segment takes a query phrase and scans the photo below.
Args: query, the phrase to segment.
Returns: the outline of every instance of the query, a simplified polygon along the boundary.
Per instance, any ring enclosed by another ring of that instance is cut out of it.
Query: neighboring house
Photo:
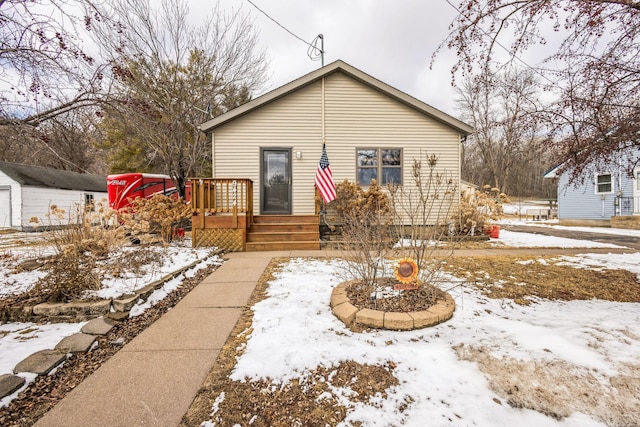
[[[202,124],[199,128],[209,135],[212,142],[214,179],[251,179],[252,192],[250,204],[254,215],[318,215],[318,208],[314,180],[324,141],[335,183],[348,180],[367,187],[373,178],[383,185],[390,183],[411,185],[413,159],[424,159],[425,154],[435,154],[439,157],[438,170],[445,171],[458,183],[460,178],[461,142],[472,130],[470,126],[396,89],[341,61],[336,61]]]
[[[8,228],[26,231],[33,231],[35,224],[29,221],[33,218],[38,218],[41,226],[63,226],[68,224],[70,216],[80,208],[107,199],[106,176],[84,174],[35,166],[4,162],[0,162],[0,228]],[[48,219],[47,215],[52,205],[64,209],[67,214],[64,219]]]
[[[560,173],[561,165],[557,166],[545,173],[544,177],[558,179],[558,217],[559,221],[580,220],[609,221],[615,217],[620,217],[640,215],[640,167],[636,167],[633,172],[633,176],[629,176],[625,166],[629,164],[629,158],[637,160],[640,156],[640,151],[636,150],[627,153],[621,153],[618,164],[613,164],[600,168],[594,166],[585,168],[583,183],[575,184],[570,182],[571,175],[569,171]]]

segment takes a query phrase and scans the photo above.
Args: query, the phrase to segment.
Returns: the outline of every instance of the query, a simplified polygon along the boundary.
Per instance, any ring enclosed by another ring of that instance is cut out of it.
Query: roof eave
[[[543,178],[548,179],[553,178],[557,178],[558,176],[558,172],[561,165],[557,165],[547,171],[543,174]]]

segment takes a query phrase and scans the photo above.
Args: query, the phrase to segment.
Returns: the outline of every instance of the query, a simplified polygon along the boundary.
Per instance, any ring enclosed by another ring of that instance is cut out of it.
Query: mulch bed
[[[416,290],[402,290],[389,293],[398,282],[392,278],[382,278],[377,280],[376,286],[368,286],[362,281],[353,281],[347,288],[347,295],[351,303],[360,310],[366,308],[374,310],[390,312],[408,312],[423,311],[436,304],[437,300],[444,298],[444,292],[438,288],[426,283],[420,284]],[[376,290],[383,290],[383,292],[376,292]]]

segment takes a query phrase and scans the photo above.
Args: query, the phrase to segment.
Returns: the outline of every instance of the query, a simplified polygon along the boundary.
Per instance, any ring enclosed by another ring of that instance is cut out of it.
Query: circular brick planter
[[[346,291],[351,282],[344,282],[333,289],[330,302],[333,314],[348,326],[354,325],[378,329],[399,330],[413,330],[437,325],[450,319],[455,309],[455,303],[452,297],[445,293],[445,297],[426,310],[413,312],[387,312],[365,308],[360,309],[351,304]]]

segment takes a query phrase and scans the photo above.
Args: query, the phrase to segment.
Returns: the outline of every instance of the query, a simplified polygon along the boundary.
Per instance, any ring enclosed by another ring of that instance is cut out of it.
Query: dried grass
[[[459,345],[454,349],[460,359],[475,362],[488,379],[491,389],[507,399],[506,403],[513,407],[532,409],[559,420],[569,416],[574,412],[580,412],[588,415],[611,427],[640,426],[640,366],[623,365],[619,374],[610,378],[601,376],[597,372],[559,360],[546,360],[524,361],[506,357],[497,358],[481,347]]]
[[[598,299],[622,302],[640,302],[640,282],[637,275],[626,270],[607,269],[601,270],[583,269],[557,264],[561,261],[556,257],[539,257],[486,256],[482,257],[452,258],[444,266],[446,271],[466,280],[468,285],[472,286],[491,298],[507,298],[524,305],[529,304],[536,298],[542,298],[556,300],[579,300]]]

